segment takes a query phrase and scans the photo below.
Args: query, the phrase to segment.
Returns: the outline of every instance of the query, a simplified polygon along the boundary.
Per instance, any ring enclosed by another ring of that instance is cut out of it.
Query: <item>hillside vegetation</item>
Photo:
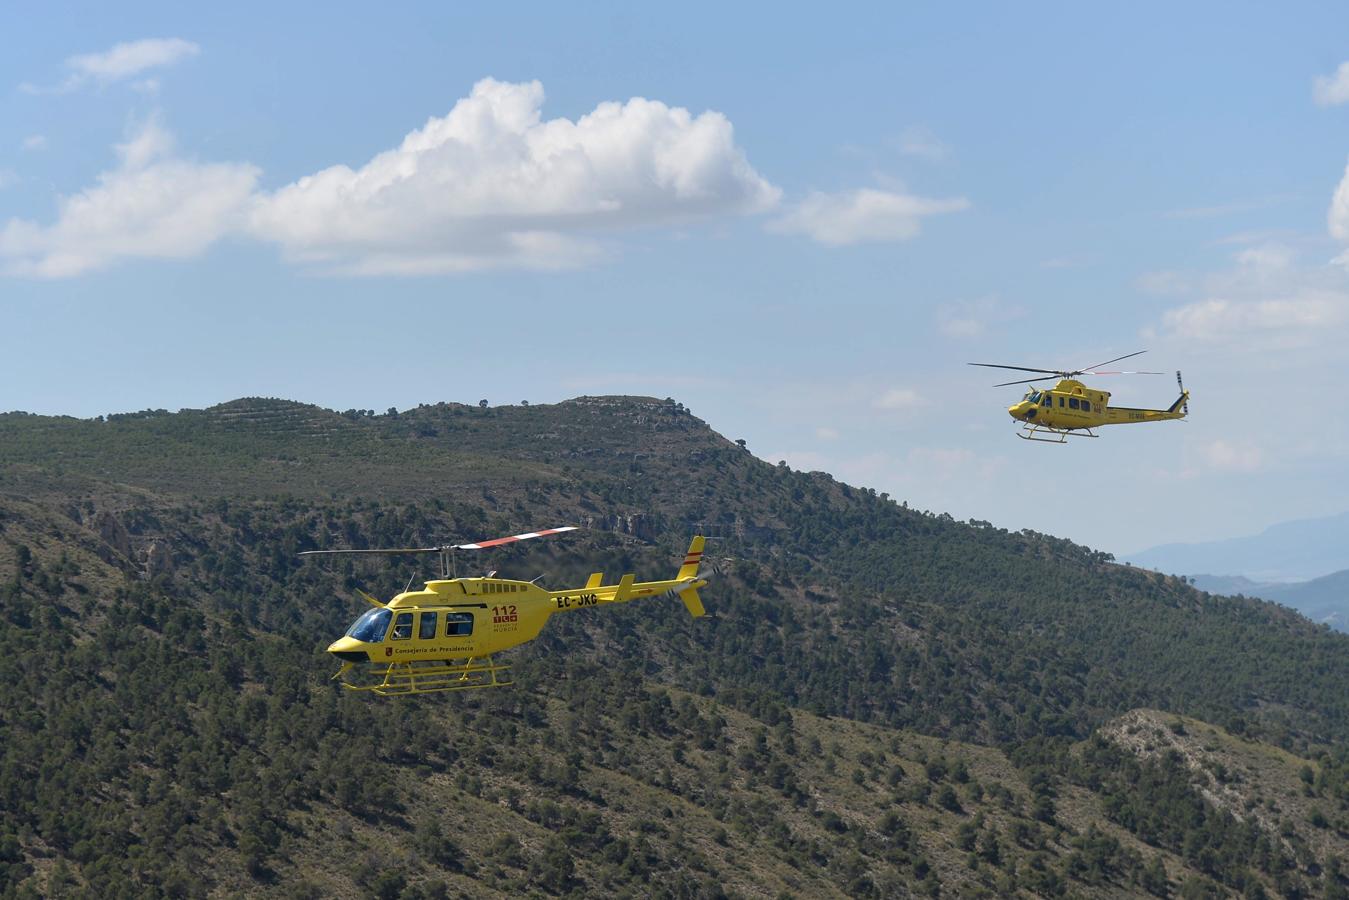
[[[899,500],[758,460],[669,399],[583,398],[554,406],[483,408],[446,404],[381,415],[251,399],[205,410],[82,419],[0,415],[0,634],[14,651],[0,660],[0,882],[10,894],[186,895],[264,891],[290,895],[624,894],[638,896],[1135,894],[1341,891],[1349,821],[1349,639],[1262,601],[1213,597],[1063,540],[909,509]],[[553,621],[540,640],[515,652],[516,688],[388,702],[340,692],[322,650],[358,614],[357,586],[387,598],[425,570],[407,562],[301,563],[299,550],[468,540],[568,522],[590,526],[579,536],[458,561],[554,584],[580,583],[591,570],[668,578],[694,529],[710,535],[709,618],[691,621],[678,603],[653,601]],[[1119,721],[1141,708],[1287,760],[1297,778],[1250,776],[1235,800],[1198,777],[1197,753],[1156,754],[1119,739]]]

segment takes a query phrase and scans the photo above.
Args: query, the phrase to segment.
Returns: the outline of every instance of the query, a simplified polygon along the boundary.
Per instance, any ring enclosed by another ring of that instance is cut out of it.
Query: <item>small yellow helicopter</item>
[[[1175,372],[1181,396],[1167,409],[1113,407],[1109,405],[1110,392],[1093,389],[1075,379],[1080,375],[1152,375],[1165,374],[1158,372],[1101,370],[1105,366],[1148,352],[1144,349],[1082,370],[1065,371],[996,364],[974,363],[969,365],[1042,373],[1034,378],[998,384],[994,387],[1034,383],[1056,375],[1061,380],[1051,389],[1030,388],[1020,401],[1008,408],[1009,414],[1023,425],[1017,437],[1043,442],[1064,444],[1068,437],[1099,437],[1091,431],[1098,426],[1183,419],[1188,415],[1189,392],[1184,388],[1180,371]]]
[[[343,687],[387,696],[496,687],[514,683],[505,677],[510,663],[495,663],[492,655],[536,638],[552,614],[655,596],[679,597],[694,618],[705,614],[698,590],[708,583],[699,573],[705,538],[695,535],[674,579],[639,583],[632,574],[624,574],[617,584],[603,585],[603,573],[593,573],[583,587],[550,592],[534,583],[497,578],[494,570],[483,577],[454,577],[453,551],[483,549],[577,529],[573,525],[474,543],[421,548],[304,551],[301,556],[352,554],[440,554],[442,579],[427,581],[421,590],[400,592],[386,604],[361,591],[361,596],[372,605],[327,651],[344,662],[334,679],[340,679]],[[368,662],[368,679],[358,682],[346,680],[352,669]]]

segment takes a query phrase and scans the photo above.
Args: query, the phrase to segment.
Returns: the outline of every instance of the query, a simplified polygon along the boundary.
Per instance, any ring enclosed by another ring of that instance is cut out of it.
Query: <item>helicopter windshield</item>
[[[378,643],[382,641],[387,630],[391,616],[390,610],[383,608],[369,610],[356,620],[346,634],[360,641],[368,643]]]
[[[1041,393],[1037,390],[1031,390],[1026,393],[1025,399],[1034,404],[1040,403],[1041,399]]]

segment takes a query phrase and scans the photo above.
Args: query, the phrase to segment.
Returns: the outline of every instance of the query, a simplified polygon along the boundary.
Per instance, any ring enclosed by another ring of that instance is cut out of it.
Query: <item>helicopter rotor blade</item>
[[[1141,371],[1085,371],[1078,374],[1095,376],[1106,375],[1153,375],[1168,374],[1163,372]]]
[[[968,365],[986,367],[1010,369],[1019,371],[1036,372],[1041,372],[1053,375],[1062,375],[1067,374],[1061,370],[1055,370],[996,364],[974,363],[968,363]]]
[[[1148,352],[1147,350],[1141,350],[1120,357],[1087,367],[1089,369],[1095,369],[1129,358]],[[1083,370],[1077,374],[1091,374],[1088,370]]]
[[[454,545],[454,549],[474,550],[479,549],[484,549],[501,545],[569,531],[578,530],[578,526],[563,526],[560,527],[473,543]]]
[[[440,552],[445,548],[435,547],[427,548],[402,548],[380,549],[342,549],[301,551],[298,556],[324,555],[344,555],[363,554],[388,555],[434,553]]]
[[[298,555],[302,556],[321,555],[391,555],[436,553],[446,554],[454,550],[473,550],[490,548],[505,544],[569,531],[578,530],[578,526],[565,526],[474,543],[418,548],[344,549],[302,551]]]
[[[1020,381],[1009,382],[993,385],[997,387],[1013,385],[1026,384],[1048,380],[1052,376],[1046,375],[1037,378],[1033,378]],[[1056,375],[1059,373],[1054,373],[1052,374]]]

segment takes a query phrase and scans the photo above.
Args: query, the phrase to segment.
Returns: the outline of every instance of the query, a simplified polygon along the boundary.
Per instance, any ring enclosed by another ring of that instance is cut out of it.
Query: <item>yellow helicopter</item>
[[[969,365],[1042,373],[1033,378],[999,384],[994,387],[1034,383],[1056,375],[1060,379],[1052,389],[1030,388],[1021,400],[1008,408],[1009,414],[1023,425],[1017,437],[1043,442],[1064,444],[1068,437],[1099,437],[1091,430],[1100,426],[1183,419],[1188,415],[1189,392],[1184,388],[1180,371],[1175,372],[1181,396],[1167,409],[1113,407],[1109,405],[1110,392],[1093,389],[1075,379],[1080,375],[1152,375],[1165,374],[1158,372],[1101,370],[1105,366],[1148,352],[1144,350],[1122,356],[1081,370],[1065,371],[996,364],[974,363]]]
[[[494,662],[493,655],[536,638],[552,614],[658,596],[679,597],[694,618],[705,614],[698,590],[708,583],[699,573],[705,538],[695,535],[674,579],[636,583],[634,574],[624,574],[616,584],[603,585],[603,573],[593,573],[583,587],[549,591],[532,582],[496,578],[495,570],[482,577],[453,576],[455,550],[479,550],[577,529],[573,525],[474,543],[421,548],[304,551],[301,556],[352,554],[440,554],[442,579],[427,581],[421,590],[401,592],[386,603],[359,591],[372,606],[327,650],[344,663],[335,676],[345,688],[388,696],[497,687],[512,684],[506,674],[511,664]],[[368,663],[364,681],[348,681],[352,669]]]

